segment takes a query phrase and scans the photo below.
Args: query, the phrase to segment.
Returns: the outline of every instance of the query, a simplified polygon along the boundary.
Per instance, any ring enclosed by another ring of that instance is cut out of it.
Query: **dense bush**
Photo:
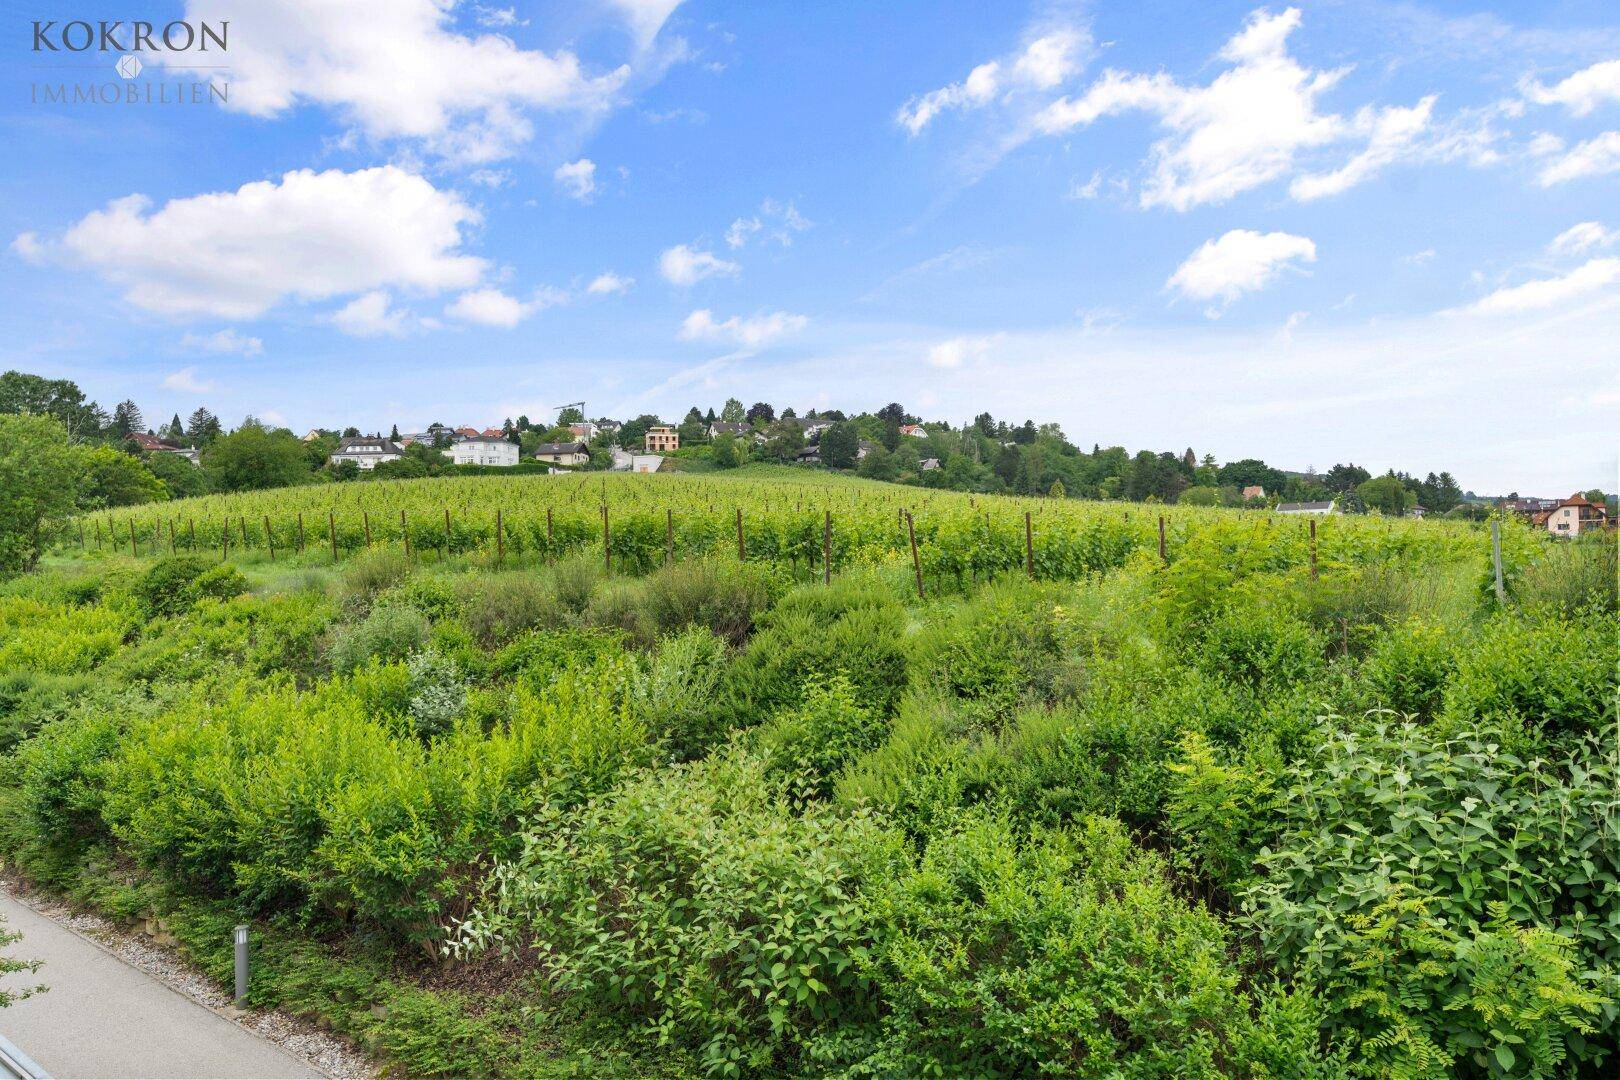
[[[333,670],[339,672],[351,671],[369,660],[402,660],[425,645],[430,631],[428,620],[415,609],[407,605],[379,605],[358,624],[339,629],[333,635],[328,647],[328,658]]]

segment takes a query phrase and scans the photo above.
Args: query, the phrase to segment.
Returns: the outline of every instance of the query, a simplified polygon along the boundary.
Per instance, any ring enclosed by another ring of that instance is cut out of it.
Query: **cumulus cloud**
[[[911,98],[896,113],[895,122],[915,136],[943,113],[953,110],[971,110],[988,104],[1001,95],[1013,94],[1021,90],[1047,90],[1056,87],[1080,69],[1090,49],[1091,37],[1083,28],[1067,26],[1047,30],[1027,40],[1020,50],[1009,56],[988,61],[973,68],[962,80]]]
[[[183,351],[225,354],[234,354],[249,358],[263,353],[263,343],[260,338],[243,334],[232,328],[227,328],[210,335],[187,333],[181,338],[180,347]]]
[[[1555,254],[1570,255],[1582,253],[1593,248],[1610,246],[1620,239],[1620,231],[1610,229],[1595,220],[1576,224],[1558,235],[1548,246],[1548,250]]]
[[[982,360],[1005,335],[958,336],[942,341],[930,347],[927,356],[928,362],[934,366],[949,369],[960,368],[965,362]]]
[[[1582,142],[1549,162],[1542,169],[1538,178],[1542,187],[1550,187],[1560,183],[1620,171],[1620,131],[1608,131]]]
[[[525,50],[498,33],[463,34],[454,27],[454,5],[443,0],[358,0],[337,4],[322,0],[187,0],[187,17],[229,22],[230,108],[259,117],[278,117],[304,102],[334,108],[351,126],[374,139],[411,139],[436,155],[463,162],[483,162],[506,156],[533,137],[531,113],[542,111],[577,117],[599,115],[612,106],[632,74],[628,65],[598,74],[588,73],[574,52]],[[154,60],[185,71],[190,63],[209,62],[203,53],[155,53]]]
[[[1288,268],[1316,261],[1316,246],[1307,238],[1282,232],[1265,233],[1238,228],[1205,243],[1183,262],[1167,282],[1167,287],[1190,299],[1202,301],[1219,301],[1223,307],[1246,293],[1262,289]]]
[[[709,309],[694,310],[684,321],[679,336],[685,340],[710,340],[725,339],[746,347],[757,347],[785,334],[799,331],[808,324],[806,316],[781,312],[764,313],[746,318],[734,316],[718,321]]]
[[[612,5],[622,13],[639,47],[645,48],[652,43],[670,16],[679,5],[682,0],[608,0]]]
[[[1534,80],[1527,80],[1523,86],[1524,95],[1531,102],[1542,105],[1560,105],[1576,116],[1585,116],[1601,105],[1611,103],[1620,103],[1620,58],[1597,63],[1564,79],[1550,87]]]
[[[212,393],[219,389],[218,384],[210,380],[199,377],[196,366],[188,366],[164,376],[162,384],[165,388],[185,393],[196,394]]]
[[[792,202],[782,203],[767,197],[762,203],[758,213],[749,217],[735,219],[727,231],[726,238],[729,247],[736,249],[744,246],[753,239],[757,238],[787,246],[791,244],[794,235],[809,228],[811,223],[800,214]]]
[[[659,270],[667,281],[678,286],[687,287],[711,276],[736,274],[740,268],[737,263],[719,258],[710,252],[696,250],[684,243],[665,250],[659,258]]]
[[[1361,108],[1352,120],[1318,108],[1319,99],[1338,84],[1348,69],[1316,70],[1305,67],[1288,53],[1288,38],[1302,24],[1299,9],[1290,8],[1280,13],[1256,10],[1218,54],[1228,67],[1207,85],[1184,85],[1166,73],[1136,74],[1109,69],[1078,97],[1062,96],[1034,117],[1033,130],[1054,135],[1089,126],[1104,117],[1135,111],[1152,114],[1165,134],[1151,146],[1148,163],[1151,173],[1139,192],[1140,205],[1180,210],[1228,199],[1239,193],[1297,172],[1302,157],[1348,140],[1363,142],[1363,148],[1339,168],[1298,176],[1292,193],[1306,200],[1338,193],[1371,177],[1391,162],[1421,153],[1455,156],[1465,133],[1477,141],[1479,132],[1447,134],[1444,146],[1426,146],[1420,137],[1430,128],[1433,97],[1409,107]]]
[[[255,318],[288,299],[312,302],[391,286],[429,293],[473,285],[485,271],[485,260],[460,252],[464,228],[480,220],[478,214],[453,192],[441,191],[421,177],[390,165],[354,172],[301,170],[227,191],[174,199],[155,210],[147,197],[135,194],[112,202],[72,225],[53,249],[64,260],[93,269],[122,290],[126,301],[147,311],[177,317]]]
[[[582,158],[576,161],[558,166],[553,173],[554,181],[571,197],[578,200],[589,202],[597,188],[595,178],[596,164],[588,158]]]
[[[587,287],[586,292],[591,295],[609,295],[627,292],[634,285],[634,278],[624,277],[612,271],[605,271],[593,279]]]
[[[1507,315],[1548,309],[1604,291],[1620,282],[1620,258],[1593,258],[1567,273],[1499,289],[1465,309],[1473,313],[1487,315]]]
[[[460,321],[501,328],[512,328],[536,312],[567,302],[571,296],[565,291],[543,286],[535,291],[531,298],[525,301],[512,296],[497,288],[487,287],[469,291],[458,296],[445,310],[446,315]]]
[[[410,312],[394,307],[388,293],[378,288],[355,298],[332,315],[331,321],[341,332],[355,337],[403,336],[408,330],[411,317]]]

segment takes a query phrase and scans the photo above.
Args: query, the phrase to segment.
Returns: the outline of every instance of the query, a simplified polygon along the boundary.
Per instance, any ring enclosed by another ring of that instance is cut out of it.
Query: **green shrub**
[[[605,572],[598,558],[587,554],[579,554],[559,561],[550,574],[554,594],[564,610],[576,616],[584,613],[596,589],[604,578]]]
[[[425,645],[429,632],[429,623],[419,612],[408,606],[378,606],[358,624],[340,629],[332,635],[326,651],[332,670],[339,672],[351,671],[369,660],[402,660]]]
[[[388,548],[377,548],[362,553],[347,562],[343,574],[344,591],[351,597],[367,601],[402,581],[410,571],[409,562],[401,552]]]
[[[415,733],[429,740],[448,731],[466,708],[466,688],[454,663],[433,650],[428,649],[411,657],[407,662],[410,679],[409,714]]]
[[[489,947],[533,948],[555,988],[599,1010],[637,1017],[664,1042],[698,1047],[708,1073],[735,1076],[789,1063],[817,1029],[871,1019],[876,1005],[860,970],[872,931],[855,894],[860,883],[893,863],[898,849],[869,817],[843,815],[812,801],[796,811],[790,791],[759,756],[732,754],[639,776],[606,797],[565,815],[540,811],[526,834],[522,856],[495,868],[487,888],[488,900],[462,924],[454,945],[462,954]]]
[[[970,746],[963,737],[969,728],[957,701],[934,690],[912,690],[902,699],[885,742],[850,763],[833,785],[839,802],[851,807],[872,806],[899,824],[912,836],[926,836],[966,799],[967,773]]]
[[[825,681],[816,680],[806,687],[798,704],[779,712],[759,730],[759,745],[769,754],[775,768],[790,774],[805,772],[810,785],[819,793],[828,794],[840,769],[857,755],[881,743],[887,726],[860,703],[851,684],[840,675]]]
[[[198,555],[181,555],[157,559],[135,583],[133,590],[143,617],[149,619],[175,614],[189,608],[193,599],[188,588],[205,572],[216,564],[212,560]]]
[[[1456,635],[1437,624],[1414,618],[1379,633],[1360,671],[1363,704],[1368,708],[1391,710],[1400,714],[1431,720],[1439,714],[1448,684],[1455,670],[1457,648]]]
[[[1122,827],[1106,818],[1093,818],[1074,829],[1021,834],[1002,818],[976,812],[936,834],[914,870],[875,885],[870,903],[885,929],[868,967],[886,1009],[867,1067],[878,1074],[948,1076],[1203,1076],[1240,1075],[1335,1076],[1337,1063],[1318,1052],[1318,1012],[1306,996],[1245,990],[1217,919],[1177,898],[1161,858],[1134,847]]]
[[[724,739],[725,733],[713,704],[724,677],[727,657],[725,643],[706,628],[692,627],[681,633],[664,639],[655,652],[645,658],[634,688],[638,711],[655,737],[659,739],[676,760],[691,760],[701,756]]]
[[[194,603],[205,600],[227,600],[245,593],[249,587],[247,579],[230,564],[216,564],[197,576],[186,590],[187,597]]]
[[[766,570],[754,564],[736,564],[704,560],[673,563],[642,580],[642,612],[652,630],[660,636],[680,631],[692,626],[704,626],[731,644],[742,645],[771,600],[771,581]]]
[[[1616,533],[1607,531],[1552,545],[1544,550],[1539,558],[1522,567],[1514,583],[1513,599],[1528,611],[1547,619],[1573,619],[1584,614],[1614,614],[1620,606],[1620,575],[1617,571]]]
[[[455,615],[461,606],[452,583],[441,577],[416,573],[377,595],[374,601],[375,606],[402,606],[412,609],[428,619],[436,621]]]
[[[858,697],[879,716],[890,716],[907,683],[906,613],[890,593],[869,583],[852,581],[794,590],[782,598],[729,671],[724,701],[719,704],[733,725],[753,724],[780,708],[797,702],[807,678],[843,675],[856,690]]]
[[[1306,624],[1282,611],[1255,605],[1233,606],[1212,617],[1197,645],[1197,662],[1203,670],[1252,690],[1269,692],[1306,682],[1321,673],[1323,648],[1320,640]]]
[[[89,710],[51,722],[20,747],[5,765],[14,775],[7,780],[21,791],[20,811],[26,820],[13,823],[28,829],[26,840],[40,840],[49,845],[69,844],[99,836],[103,830],[101,810],[105,796],[103,765],[118,749],[125,723],[117,708]]]
[[[462,620],[479,641],[487,645],[498,645],[510,640],[523,631],[536,628],[557,629],[567,624],[568,616],[557,594],[544,577],[533,573],[509,572],[497,574],[470,576],[457,583],[461,604]]]
[[[1615,671],[1615,640],[1620,627],[1612,617],[1532,625],[1506,615],[1491,619],[1458,655],[1455,674],[1446,686],[1442,719],[1448,730],[1458,731],[1506,722],[1540,728],[1553,735],[1595,731],[1613,724],[1616,716]]]
[[[1306,582],[1297,592],[1297,606],[1302,617],[1321,637],[1332,651],[1341,655],[1362,656],[1381,629],[1400,622],[1415,612],[1428,607],[1429,592],[1404,569],[1387,563],[1333,568],[1322,574],[1319,580]]]
[[[1057,612],[1051,591],[1022,583],[990,586],[946,616],[937,618],[915,641],[912,678],[920,684],[945,687],[964,700],[969,714],[989,720],[1003,719],[1022,701],[1050,702],[1062,660]]]

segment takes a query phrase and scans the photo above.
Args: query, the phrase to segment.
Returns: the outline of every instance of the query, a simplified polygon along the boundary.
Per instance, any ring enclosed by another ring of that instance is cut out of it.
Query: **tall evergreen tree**
[[[125,439],[132,434],[144,431],[145,425],[141,411],[132,400],[126,399],[115,407],[109,429],[112,435],[119,440]]]
[[[192,445],[201,447],[211,442],[222,434],[222,427],[217,417],[205,408],[198,407],[189,417],[185,429],[185,435]]]

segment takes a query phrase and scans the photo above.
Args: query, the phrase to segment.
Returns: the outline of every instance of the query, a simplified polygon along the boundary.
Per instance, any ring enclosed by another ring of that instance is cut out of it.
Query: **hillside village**
[[[585,414],[583,401],[560,407],[550,423],[521,416],[488,426],[431,424],[419,431],[310,428],[302,436],[250,417],[229,433],[207,408],[148,429],[136,403],[125,400],[108,415],[71,383],[12,371],[0,377],[0,412],[42,412],[57,416],[74,438],[99,445],[91,456],[96,506],[112,506],[202,494],[298,484],[482,473],[721,471],[757,463],[846,472],[869,479],[956,491],[1253,508],[1289,515],[1376,513],[1393,517],[1483,518],[1494,510],[1524,518],[1554,536],[1569,537],[1616,525],[1615,497],[1600,490],[1576,491],[1567,497],[1483,496],[1464,490],[1448,472],[1374,474],[1352,462],[1335,464],[1324,472],[1282,470],[1254,457],[1222,462],[1189,447],[1179,452],[1076,445],[1057,424],[1011,423],[984,413],[960,425],[913,416],[899,402],[853,416],[840,410],[796,410],[729,398],[720,409],[691,407],[677,424],[650,413],[623,420]]]

